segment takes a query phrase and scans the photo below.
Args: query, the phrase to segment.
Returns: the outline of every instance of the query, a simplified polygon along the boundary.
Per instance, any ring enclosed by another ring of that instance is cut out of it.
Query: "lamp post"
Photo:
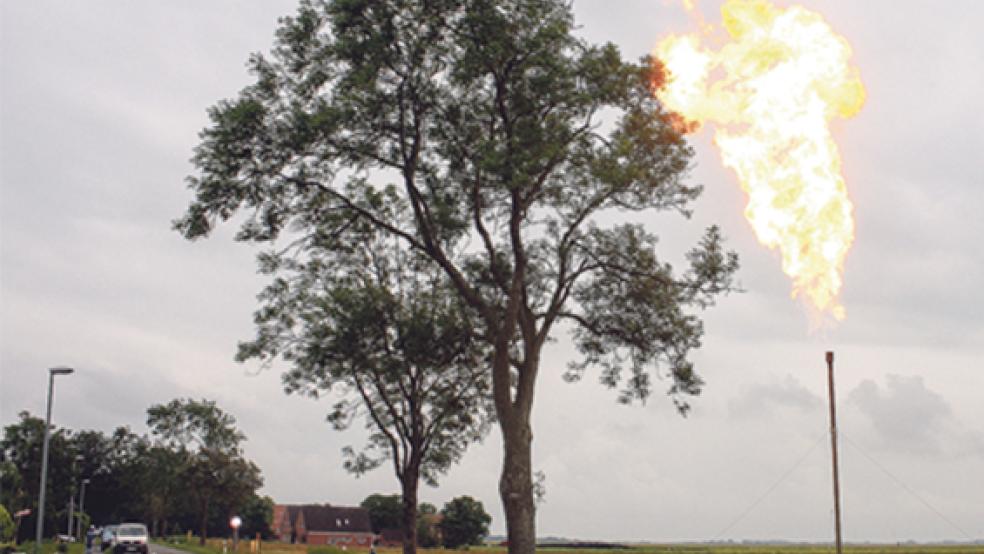
[[[85,459],[83,455],[76,455],[73,459],[72,463],[71,478],[71,486],[69,503],[68,508],[68,527],[66,535],[71,537],[75,536],[73,532],[74,503],[75,495],[76,469],[77,463]]]
[[[86,486],[91,480],[87,478],[81,481],[81,487],[79,503],[79,524],[77,529],[79,538],[81,540],[83,532],[81,526],[82,522],[82,518],[84,515],[84,503]]]
[[[235,516],[230,519],[230,526],[233,530],[233,551],[234,553],[238,552],[239,529],[242,524],[242,520],[239,516]]]
[[[41,474],[39,498],[36,527],[36,538],[34,548],[35,554],[39,554],[43,533],[47,471],[49,446],[49,432],[52,408],[54,379],[55,375],[68,375],[74,372],[74,369],[66,367],[49,368],[49,382],[47,404],[47,413],[44,431]]]

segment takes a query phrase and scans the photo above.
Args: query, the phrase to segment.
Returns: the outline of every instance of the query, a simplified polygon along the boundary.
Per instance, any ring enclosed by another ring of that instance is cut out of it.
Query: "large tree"
[[[627,63],[613,45],[592,45],[575,36],[572,10],[567,0],[305,0],[295,16],[283,19],[271,56],[254,55],[249,62],[257,80],[234,99],[217,103],[193,160],[199,171],[188,181],[196,199],[175,226],[190,240],[209,234],[216,224],[245,211],[238,240],[264,243],[284,239],[275,246],[292,259],[309,257],[309,247],[327,238],[338,241],[368,224],[441,268],[460,300],[476,313],[476,333],[491,349],[492,398],[503,439],[504,455],[500,486],[511,553],[535,551],[535,509],[531,463],[531,414],[543,345],[564,324],[582,357],[569,367],[573,379],[592,366],[600,368],[602,383],[620,389],[620,401],[645,400],[651,393],[655,374],[663,378],[680,411],[687,410],[686,396],[699,393],[702,383],[687,356],[701,343],[702,323],[695,313],[730,288],[737,257],[723,250],[719,229],[712,227],[686,256],[689,268],[677,273],[656,254],[657,237],[638,221],[613,224],[614,219],[668,209],[685,215],[701,189],[684,181],[693,154],[652,92],[662,78],[660,66],[649,58]],[[393,210],[409,210],[410,220],[391,217]],[[330,265],[336,250],[318,251]]]
[[[345,468],[359,475],[389,462],[401,486],[402,524],[404,553],[416,552],[418,487],[421,480],[435,486],[439,475],[460,459],[469,444],[486,435],[492,413],[486,343],[474,334],[474,312],[456,295],[442,269],[370,225],[354,223],[359,228],[341,236],[325,236],[306,247],[307,261],[266,257],[266,268],[279,275],[261,296],[265,303],[255,316],[259,329],[255,340],[240,346],[239,359],[256,357],[267,361],[281,356],[293,366],[284,375],[285,389],[317,397],[336,392],[336,400],[328,419],[337,430],[343,430],[361,416],[369,433],[368,443],[358,451],[346,446]],[[412,217],[399,211],[398,206],[389,206],[391,222]]]
[[[194,496],[197,507],[200,545],[204,545],[207,537],[210,510],[219,507],[228,517],[244,506],[262,484],[259,468],[242,456],[241,443],[247,437],[235,427],[235,418],[218,407],[213,400],[175,399],[171,403],[151,406],[147,411],[147,423],[159,446],[188,454],[188,462],[182,467],[181,478]]]

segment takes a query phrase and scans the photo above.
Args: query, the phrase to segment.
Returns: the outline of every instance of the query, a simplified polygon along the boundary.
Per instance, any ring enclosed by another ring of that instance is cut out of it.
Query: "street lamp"
[[[233,530],[233,552],[238,553],[239,529],[242,524],[242,520],[239,516],[235,516],[230,519],[230,526]]]
[[[75,493],[76,471],[77,463],[84,460],[84,456],[80,454],[73,458],[71,474],[71,486],[69,503],[68,508],[68,525],[67,536],[74,537],[73,529],[74,505]]]
[[[37,514],[36,531],[36,538],[34,548],[35,554],[39,554],[43,533],[47,473],[49,442],[49,432],[52,408],[54,379],[55,375],[68,375],[74,372],[74,369],[66,367],[49,368],[49,381],[47,405],[47,414],[44,432],[39,502]]]
[[[80,541],[82,537],[82,518],[84,515],[84,504],[86,485],[91,481],[87,478],[81,481],[81,489],[79,503],[79,515],[78,534]]]

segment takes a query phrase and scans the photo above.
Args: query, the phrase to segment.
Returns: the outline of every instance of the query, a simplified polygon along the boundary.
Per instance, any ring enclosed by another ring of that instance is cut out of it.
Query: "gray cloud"
[[[758,418],[773,417],[779,412],[817,413],[823,404],[823,400],[804,386],[793,375],[787,375],[781,382],[757,383],[749,386],[739,395],[728,401],[729,416],[743,418]]]
[[[884,446],[901,451],[924,454],[939,453],[941,448],[940,436],[952,421],[952,409],[943,396],[927,388],[921,376],[902,376],[888,373],[884,389],[871,380],[864,380],[848,394],[848,402],[866,416]]]

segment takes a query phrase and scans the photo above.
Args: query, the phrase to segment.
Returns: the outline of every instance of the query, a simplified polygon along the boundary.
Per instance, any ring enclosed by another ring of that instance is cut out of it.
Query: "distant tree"
[[[415,553],[419,481],[436,486],[438,477],[460,459],[469,444],[480,439],[489,431],[492,414],[487,347],[474,333],[474,313],[460,300],[440,268],[369,226],[355,225],[363,228],[344,241],[327,237],[307,249],[313,259],[308,263],[272,256],[264,258],[281,276],[260,296],[265,304],[256,315],[258,331],[256,340],[241,345],[239,360],[255,357],[268,361],[280,355],[294,366],[283,376],[286,390],[316,397],[336,392],[338,397],[328,418],[335,429],[344,430],[357,418],[362,417],[369,432],[368,444],[359,451],[347,446],[345,468],[359,476],[389,462],[400,483],[403,503],[401,527],[405,554]],[[326,248],[342,248],[347,254],[334,253],[330,264],[320,257]],[[409,218],[394,205],[390,212],[394,221]]]
[[[0,449],[0,504],[8,506],[12,506],[19,505],[18,495],[23,491],[23,485],[21,475],[16,465],[6,459],[4,452]]]
[[[3,493],[9,501],[8,507],[14,511],[26,508],[32,509],[31,514],[23,519],[19,531],[19,541],[28,538],[35,528],[38,511],[37,502],[40,480],[44,424],[44,420],[33,416],[28,411],[22,411],[18,422],[5,426],[0,448],[4,460],[16,467],[17,487]],[[72,443],[72,431],[53,425],[49,435],[49,458],[44,528],[47,535],[53,535],[64,528],[63,523],[67,517],[67,507],[73,475],[72,470],[75,453]]]
[[[128,427],[119,427],[108,435],[96,430],[84,430],[74,433],[72,441],[74,451],[79,458],[76,479],[90,479],[86,488],[85,511],[92,521],[101,524],[119,521],[126,518],[143,519],[145,512],[144,491],[139,479],[139,468],[142,461],[141,451],[148,439],[132,432]]]
[[[418,545],[425,548],[431,548],[441,546],[441,540],[440,531],[438,527],[439,518],[437,515],[437,508],[432,504],[424,502],[419,505],[418,510],[417,537]]]
[[[48,502],[45,528],[52,534],[62,531],[67,513],[65,509],[70,494],[78,494],[80,479],[88,479],[83,513],[76,514],[80,523],[108,524],[125,520],[146,521],[154,534],[164,534],[180,521],[184,528],[201,528],[201,496],[209,495],[207,514],[209,532],[227,529],[228,515],[241,509],[252,514],[249,520],[260,532],[263,508],[254,503],[255,491],[262,482],[258,467],[242,457],[236,446],[244,438],[234,429],[234,420],[217,416],[204,402],[198,402],[183,416],[175,412],[184,401],[154,408],[157,440],[134,433],[127,427],[119,427],[109,434],[93,430],[74,431],[58,428],[52,429],[49,455]],[[29,507],[33,512],[20,523],[19,532],[24,540],[33,532],[44,422],[24,411],[19,422],[4,427],[0,448],[0,502],[13,512]],[[218,449],[202,450],[200,441],[216,438]],[[233,427],[232,433],[217,433],[204,429],[217,426]]]
[[[146,461],[143,454],[149,442],[148,438],[134,433],[128,426],[116,427],[110,436],[105,437],[104,456],[101,461],[95,458],[90,462],[101,467],[90,466],[88,461],[83,461],[83,465],[95,472],[87,489],[86,509],[97,522],[107,524],[129,519],[144,519],[147,514],[146,496],[148,483],[144,476],[143,465]]]
[[[403,505],[401,496],[397,494],[391,495],[375,494],[371,494],[364,499],[359,505],[368,511],[371,525],[374,532],[378,533],[385,529],[395,529],[400,528],[402,521],[402,509]]]
[[[272,535],[271,529],[273,522],[273,514],[274,502],[272,498],[268,496],[261,496],[254,494],[244,503],[240,512],[243,522],[241,533],[244,536],[255,536],[258,532],[263,539],[269,539]]]
[[[45,529],[52,533],[62,532],[64,520],[67,516],[66,506],[70,495],[78,494],[81,479],[89,479],[84,511],[96,522],[106,522],[128,517],[136,518],[143,515],[140,493],[132,485],[134,466],[139,460],[137,446],[143,438],[122,427],[109,436],[99,431],[85,430],[74,432],[68,429],[56,428],[52,430],[49,447],[48,496],[51,500],[46,509]],[[14,511],[30,507],[33,513],[22,521],[20,529],[23,539],[34,529],[44,421],[23,411],[20,422],[6,427],[0,450],[6,463],[13,467],[13,471],[4,470],[3,501]]]
[[[482,503],[469,496],[460,496],[447,503],[441,511],[442,518],[439,525],[442,532],[444,546],[453,549],[467,545],[479,545],[488,533],[491,516],[485,511]]]
[[[199,521],[199,544],[204,546],[208,531],[210,508],[221,507],[228,513],[238,510],[262,484],[259,468],[242,457],[240,444],[246,438],[235,426],[235,418],[222,410],[211,400],[176,399],[165,405],[154,405],[149,408],[147,422],[152,434],[160,445],[190,453],[191,457],[181,476],[184,484],[195,498]]]
[[[257,80],[234,99],[217,103],[194,156],[197,173],[188,182],[196,197],[176,226],[189,240],[208,235],[218,222],[236,217],[242,224],[237,240],[268,243],[286,235],[276,254],[262,257],[259,267],[270,274],[295,262],[330,270],[353,254],[350,250],[368,225],[439,267],[453,287],[453,296],[475,314],[475,332],[492,352],[487,368],[505,455],[499,483],[511,553],[533,554],[536,539],[531,418],[543,347],[558,329],[569,329],[579,356],[568,375],[575,380],[589,367],[600,368],[603,384],[620,389],[621,402],[645,401],[659,378],[682,413],[703,383],[688,356],[701,342],[703,324],[695,314],[731,288],[738,257],[723,250],[721,232],[713,226],[686,256],[687,268],[679,273],[657,255],[657,236],[642,224],[661,210],[687,215],[702,189],[684,182],[693,152],[653,93],[664,75],[654,59],[626,62],[613,44],[594,45],[577,36],[570,0],[435,1],[371,0],[303,0],[295,17],[283,18],[271,56],[254,55],[249,63]],[[302,326],[320,320],[318,299],[311,299],[312,320],[304,310],[287,314]],[[274,289],[289,277],[273,277]]]
[[[181,497],[191,494],[183,480],[195,459],[192,453],[182,448],[170,448],[160,444],[155,444],[149,440],[143,440],[140,445],[136,463],[130,481],[131,488],[139,493],[138,497],[142,510],[142,519],[147,522],[153,535],[166,535],[169,527],[180,508]]]
[[[218,451],[233,454],[239,453],[241,442],[247,438],[235,426],[236,421],[234,417],[220,409],[213,400],[175,399],[171,403],[151,406],[147,411],[147,423],[151,430],[151,434],[163,445],[173,448],[183,448]]]

